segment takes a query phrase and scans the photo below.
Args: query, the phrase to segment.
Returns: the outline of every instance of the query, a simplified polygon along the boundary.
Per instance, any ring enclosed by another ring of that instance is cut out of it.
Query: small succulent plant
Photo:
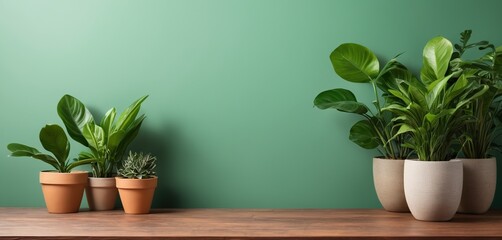
[[[117,173],[121,177],[133,179],[142,179],[151,178],[157,175],[154,170],[156,166],[156,157],[149,154],[137,153],[129,152],[129,156],[124,161],[121,169],[119,169]]]

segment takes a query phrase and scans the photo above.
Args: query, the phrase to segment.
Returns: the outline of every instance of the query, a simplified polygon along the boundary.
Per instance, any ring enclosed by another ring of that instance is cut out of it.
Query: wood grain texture
[[[0,239],[80,239],[116,239],[120,238],[149,239],[164,239],[168,238],[185,239],[302,239],[310,238],[325,239],[339,238],[344,239],[421,239],[425,237],[452,239],[502,239],[502,212],[490,212],[484,215],[467,215],[457,214],[451,222],[423,222],[414,220],[410,213],[393,213],[375,209],[356,210],[334,209],[200,209],[165,209],[153,210],[151,214],[143,215],[126,215],[121,210],[98,212],[85,211],[71,214],[48,214],[44,208],[0,208]]]

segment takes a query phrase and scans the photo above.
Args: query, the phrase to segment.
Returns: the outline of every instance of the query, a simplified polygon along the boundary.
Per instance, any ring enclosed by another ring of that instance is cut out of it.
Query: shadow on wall
[[[156,171],[159,178],[158,185],[154,197],[152,208],[178,208],[182,207],[181,197],[172,184],[174,181],[172,171],[172,167],[177,158],[178,135],[173,126],[164,125],[161,129],[151,129],[143,125],[138,135],[131,146],[131,150],[146,153],[150,153],[157,157],[157,162]]]

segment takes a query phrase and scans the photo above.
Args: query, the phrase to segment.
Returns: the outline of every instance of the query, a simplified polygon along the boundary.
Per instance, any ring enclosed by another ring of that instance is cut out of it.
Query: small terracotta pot
[[[88,177],[88,184],[86,188],[86,195],[90,210],[97,211],[113,210],[115,206],[116,198],[118,194],[116,185],[116,181],[114,177],[110,178],[102,178]]]
[[[448,221],[452,219],[456,212],[459,206],[462,193],[463,177],[462,161],[458,160],[442,161],[429,161],[405,160],[404,171],[404,188],[406,200],[411,212],[415,219],[425,221]]]
[[[150,212],[151,205],[153,198],[155,189],[157,185],[158,178],[156,177],[145,179],[129,179],[118,177],[116,177],[116,185],[118,189],[121,200],[125,213],[130,214],[146,214]]]
[[[410,212],[405,198],[403,181],[404,167],[404,160],[373,158],[373,177],[375,189],[379,200],[383,208],[388,211],[395,212]]]
[[[83,195],[84,189],[87,184],[88,172],[84,171],[76,171],[69,173],[63,173],[47,171],[42,171],[40,174],[40,181],[46,205],[49,213],[74,213],[79,211]]]
[[[462,197],[458,211],[459,213],[481,214],[486,213],[489,209],[492,203],[495,194],[497,178],[497,174],[496,157],[481,159],[460,159],[463,163],[464,176]]]

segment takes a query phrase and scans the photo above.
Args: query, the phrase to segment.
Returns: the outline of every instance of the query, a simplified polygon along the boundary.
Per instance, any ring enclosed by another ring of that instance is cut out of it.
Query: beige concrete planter
[[[130,214],[146,214],[150,212],[151,205],[153,198],[155,189],[157,185],[158,178],[157,177],[145,179],[129,179],[118,177],[116,177],[116,185],[118,189],[121,200],[125,213]]]
[[[479,214],[487,213],[492,203],[495,193],[497,177],[497,173],[496,158],[492,157],[493,158],[479,159],[460,159],[463,163],[463,169],[464,175],[462,196],[458,212],[462,213]]]
[[[97,211],[113,210],[115,208],[115,204],[118,193],[116,186],[116,181],[114,177],[110,178],[102,178],[88,177],[88,185],[86,188],[86,195],[90,210]]]
[[[373,177],[375,189],[379,200],[383,208],[388,211],[395,212],[410,212],[405,198],[403,181],[404,167],[404,160],[400,160],[377,158],[373,158]]]
[[[459,206],[462,193],[463,175],[462,161],[458,160],[442,161],[429,161],[405,160],[404,169],[404,188],[406,200],[412,214],[417,220],[428,221],[448,221],[453,218]]]
[[[88,172],[82,171],[76,171],[69,173],[62,173],[46,171],[42,171],[40,174],[40,182],[41,184],[45,202],[49,213],[74,213],[79,211],[83,195],[84,189],[87,184]]]

